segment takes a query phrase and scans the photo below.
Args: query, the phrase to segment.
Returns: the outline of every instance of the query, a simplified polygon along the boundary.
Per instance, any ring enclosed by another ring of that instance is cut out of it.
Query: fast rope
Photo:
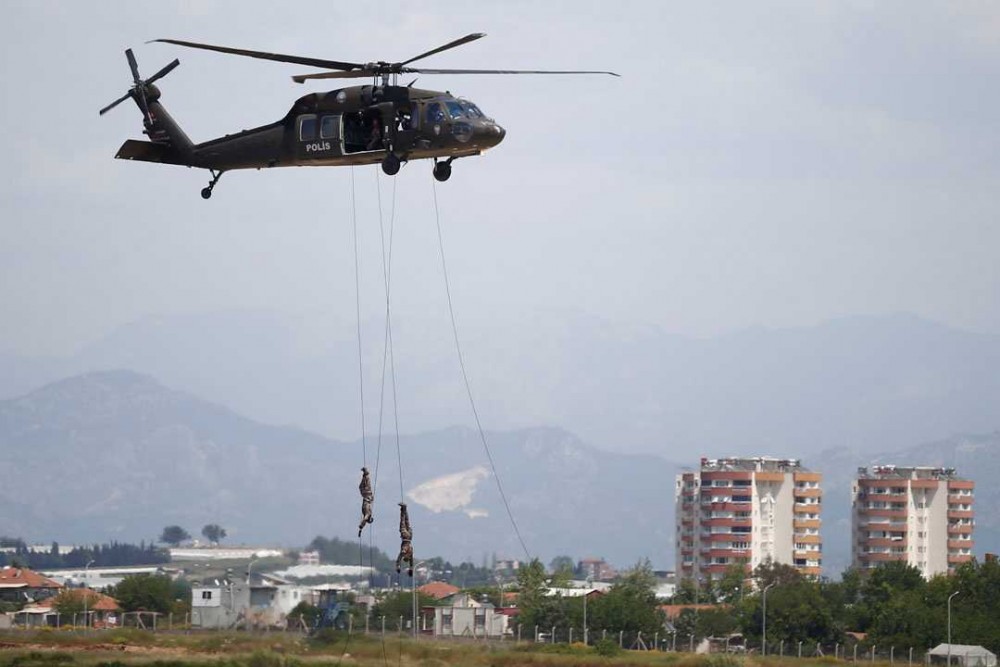
[[[510,522],[527,559],[531,559],[530,553],[523,539],[511,509],[499,475],[476,407],[461,348],[453,305],[442,236],[439,207],[436,191],[436,183],[432,179],[432,189],[437,232],[442,270],[447,298],[448,306],[456,351],[462,374],[466,391],[481,441],[487,457],[500,495]]]

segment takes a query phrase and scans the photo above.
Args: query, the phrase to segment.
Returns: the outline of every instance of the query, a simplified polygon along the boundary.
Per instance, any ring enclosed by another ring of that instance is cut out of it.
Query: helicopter
[[[148,78],[142,79],[132,49],[124,51],[134,82],[125,94],[100,110],[101,116],[131,97],[142,113],[144,132],[149,141],[125,140],[115,158],[208,169],[212,178],[200,195],[208,200],[223,173],[231,170],[297,166],[328,166],[380,164],[385,175],[397,175],[402,164],[412,160],[434,159],[433,177],[440,182],[449,180],[454,159],[479,155],[503,141],[507,131],[469,100],[444,92],[414,88],[415,81],[399,86],[399,76],[405,74],[604,74],[619,77],[615,72],[572,70],[520,70],[434,69],[409,67],[410,63],[484,37],[486,33],[472,33],[401,62],[346,62],[248,50],[172,39],[151,40],[191,48],[321,68],[329,71],[293,76],[295,83],[326,79],[370,78],[372,83],[301,96],[281,120],[195,145],[160,103],[160,89],[153,84],[181,64],[177,58]]]

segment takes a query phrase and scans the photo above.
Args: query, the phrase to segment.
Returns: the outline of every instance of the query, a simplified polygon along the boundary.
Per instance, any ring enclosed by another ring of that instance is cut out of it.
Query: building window
[[[212,598],[212,592],[210,591],[202,591],[201,594],[201,598],[204,600],[211,600]]]

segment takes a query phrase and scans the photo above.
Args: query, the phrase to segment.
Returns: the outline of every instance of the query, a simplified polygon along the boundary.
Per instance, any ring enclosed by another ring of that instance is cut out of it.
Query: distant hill
[[[298,429],[265,425],[245,418],[228,409],[164,387],[150,377],[126,371],[90,373],[55,382],[19,398],[0,402],[0,447],[9,454],[0,470],[0,522],[5,532],[36,540],[71,542],[154,539],[165,525],[177,523],[196,535],[205,523],[216,522],[228,529],[230,541],[302,545],[318,534],[354,537],[360,508],[357,486],[364,457],[362,443],[340,443]],[[626,565],[647,554],[659,563],[670,551],[672,466],[658,457],[612,454],[589,447],[564,430],[539,428],[488,434],[492,452],[521,533],[533,554],[548,559],[557,554],[596,555]],[[522,553],[502,505],[478,433],[463,427],[401,437],[399,455],[403,462],[403,487],[409,498],[418,558],[435,555],[478,562],[489,554],[520,558]],[[377,545],[394,555],[398,545],[397,521],[400,483],[394,437],[386,433],[379,449],[377,436],[367,437],[368,466],[375,472],[376,453],[380,451],[375,525]]]
[[[859,451],[890,451],[963,432],[988,433],[1000,427],[1000,336],[971,333],[906,315],[849,317],[808,327],[747,330],[705,340],[668,334],[656,328],[627,327],[569,312],[526,313],[501,326],[462,322],[465,358],[488,427],[508,431],[536,424],[562,424],[603,450],[657,453],[669,460],[694,462],[701,453],[775,454],[812,460],[824,450],[843,447]],[[0,397],[13,397],[57,378],[107,368],[131,368],[266,423],[297,425],[320,434],[356,436],[358,430],[357,335],[352,322],[321,324],[321,317],[293,317],[270,312],[215,312],[145,319],[119,329],[67,359],[30,359],[0,354]],[[471,424],[451,337],[444,322],[394,321],[401,421],[407,432],[432,431],[458,423]],[[365,322],[363,331],[368,412],[377,410],[382,322]]]

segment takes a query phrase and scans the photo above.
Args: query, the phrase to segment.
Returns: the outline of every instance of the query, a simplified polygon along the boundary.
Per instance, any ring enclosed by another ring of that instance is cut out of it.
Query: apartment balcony
[[[823,490],[820,488],[794,488],[793,494],[796,499],[801,498],[820,498],[823,494]]]
[[[971,523],[966,525],[949,525],[947,530],[948,530],[949,535],[956,534],[972,534],[974,527]]]
[[[712,518],[710,519],[703,519],[701,523],[703,527],[752,527],[752,520],[749,518]]]
[[[883,509],[874,509],[860,510],[858,514],[863,514],[868,516],[872,516],[894,518],[907,518],[908,513],[906,509],[890,509],[887,508]]]
[[[806,544],[822,544],[822,539],[820,535],[810,535],[806,534],[804,535],[794,534],[794,542]]]
[[[973,510],[953,510],[949,509],[947,513],[948,519],[972,519],[974,515]]]
[[[904,493],[871,493],[870,491],[867,493],[859,494],[858,498],[867,501],[893,502],[902,503],[907,503],[909,500],[908,494]]]
[[[949,565],[960,564],[968,562],[974,558],[971,554],[960,555],[956,555],[948,554],[948,561]]]
[[[975,498],[972,495],[964,495],[948,494],[948,504],[971,504]]]
[[[948,539],[947,544],[949,549],[970,549],[974,548],[974,540],[960,540]]]
[[[796,569],[802,574],[808,577],[813,577],[817,578],[821,576],[822,572],[822,566],[796,566]]]
[[[859,541],[859,545],[867,545],[870,547],[884,547],[888,548],[899,547],[907,547],[908,543],[907,539],[879,538],[861,538]]]
[[[907,554],[903,553],[860,553],[858,556],[859,560],[870,562],[887,562],[898,561],[907,559]]]
[[[795,518],[793,521],[793,529],[821,529],[821,519],[807,519]]]
[[[793,512],[798,514],[807,513],[820,513],[822,508],[821,503],[805,503],[795,502],[793,508]]]
[[[948,482],[948,487],[949,491],[954,490],[973,490],[975,486],[975,482],[970,480],[952,480]]]

